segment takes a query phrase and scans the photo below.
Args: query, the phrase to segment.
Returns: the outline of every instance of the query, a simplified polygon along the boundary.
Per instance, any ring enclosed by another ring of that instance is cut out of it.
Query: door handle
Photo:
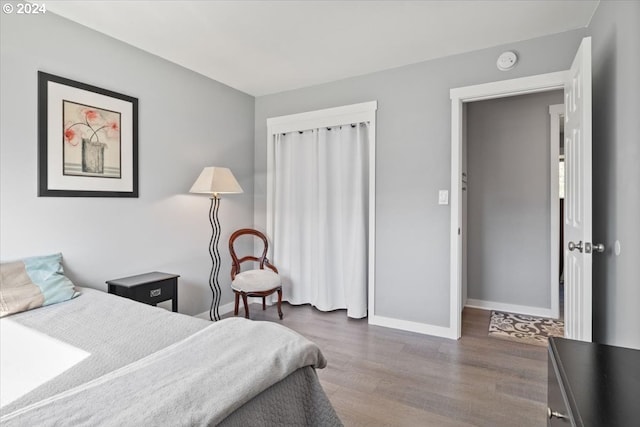
[[[577,244],[569,240],[568,245],[569,251],[577,250],[582,253],[583,251],[588,254],[592,253],[601,253],[605,251],[605,245],[601,243],[594,243],[584,242],[584,247],[582,241],[579,241]]]
[[[549,419],[552,419],[554,417],[561,419],[568,419],[570,418],[566,415],[558,411],[555,411],[548,407],[547,410],[547,415]]]
[[[583,242],[581,241],[580,240],[577,244],[571,241],[568,242],[568,247],[569,251],[573,251],[577,249],[578,251],[582,253],[583,251]]]
[[[605,251],[605,245],[601,243],[589,243],[585,242],[585,253],[601,253]]]

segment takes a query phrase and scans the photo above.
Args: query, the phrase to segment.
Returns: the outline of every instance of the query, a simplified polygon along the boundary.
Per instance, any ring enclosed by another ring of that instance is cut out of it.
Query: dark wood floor
[[[319,379],[345,426],[546,426],[546,348],[495,339],[487,336],[489,312],[476,309],[465,309],[463,316],[463,337],[457,341],[439,338],[368,325],[366,320],[347,319],[345,311],[322,313],[309,306],[292,306],[285,303],[283,324],[297,331],[318,344],[328,360],[328,367],[318,371]],[[250,307],[253,320],[278,321],[275,307],[269,307],[263,312],[258,304]]]

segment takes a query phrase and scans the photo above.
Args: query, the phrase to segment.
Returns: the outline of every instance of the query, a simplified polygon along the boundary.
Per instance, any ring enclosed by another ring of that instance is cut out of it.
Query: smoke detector
[[[502,71],[507,71],[515,67],[518,60],[516,53],[512,51],[507,51],[502,53],[499,57],[497,61],[497,68]]]

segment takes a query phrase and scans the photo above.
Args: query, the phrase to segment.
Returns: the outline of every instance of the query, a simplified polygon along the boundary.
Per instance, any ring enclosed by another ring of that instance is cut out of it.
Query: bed
[[[133,425],[174,426],[227,425],[232,426],[303,425],[342,426],[319,382],[315,370],[326,366],[326,361],[317,346],[284,326],[269,322],[256,322],[240,318],[225,319],[215,323],[157,308],[88,288],[76,288],[81,294],[69,300],[10,315],[0,319],[3,371],[0,375],[2,381],[0,422],[3,426],[46,425]]]

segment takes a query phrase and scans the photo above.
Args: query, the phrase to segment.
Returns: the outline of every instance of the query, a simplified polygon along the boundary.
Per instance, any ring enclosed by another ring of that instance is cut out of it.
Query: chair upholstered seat
[[[231,286],[233,290],[246,293],[257,292],[262,292],[274,289],[281,286],[280,276],[275,272],[268,270],[259,270],[249,270],[237,274],[232,282]]]

